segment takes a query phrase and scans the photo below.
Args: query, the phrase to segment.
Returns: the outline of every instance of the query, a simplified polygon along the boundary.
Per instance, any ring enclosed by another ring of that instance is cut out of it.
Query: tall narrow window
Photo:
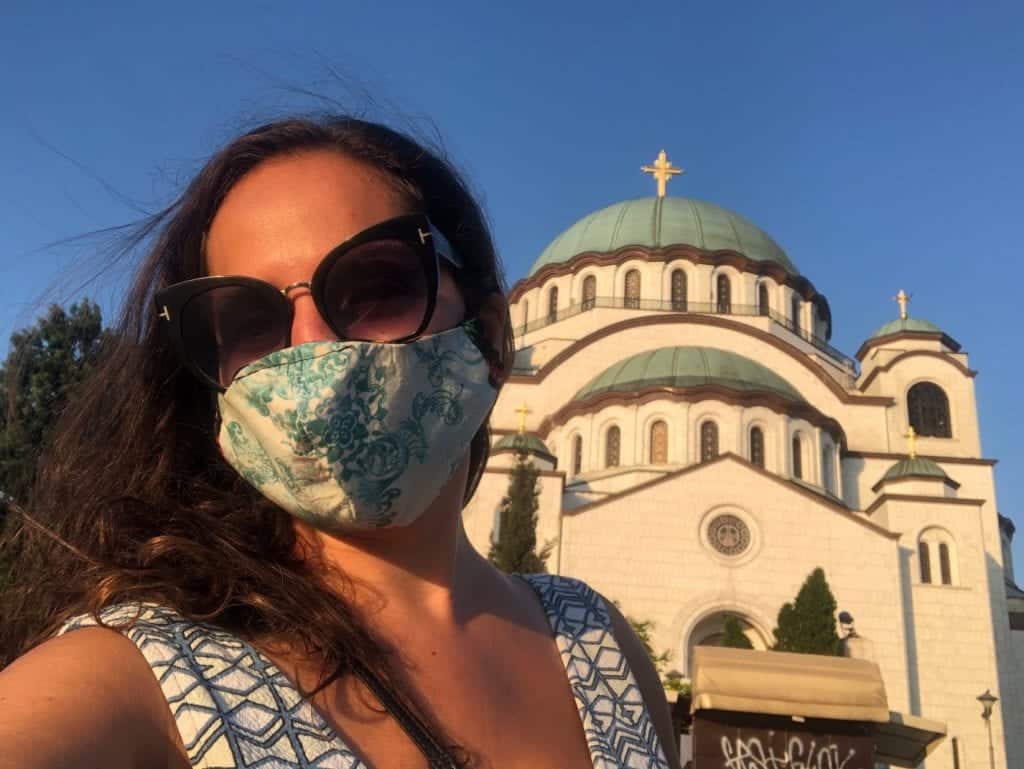
[[[701,425],[700,434],[701,441],[700,452],[701,462],[706,462],[718,456],[719,450],[719,437],[717,424],[712,421],[706,421]]]
[[[528,325],[529,321],[529,302],[524,300],[523,305],[523,310],[522,321],[524,328]]]
[[[752,427],[750,431],[750,459],[751,463],[761,468],[765,468],[765,458],[764,435],[762,429],[758,427]]]
[[[605,467],[618,467],[620,463],[620,429],[616,426],[611,426],[606,433],[605,460]]]
[[[675,269],[671,275],[671,307],[673,311],[680,312],[685,312],[687,309],[687,279],[685,271],[681,269]]]
[[[794,435],[792,439],[792,476],[798,479],[803,479],[802,454],[802,442],[799,435]]]
[[[668,428],[666,422],[658,420],[652,424],[650,430],[650,460],[651,464],[665,464],[668,460]]]
[[[624,306],[628,308],[640,309],[641,283],[640,274],[638,270],[631,270],[626,273],[625,280],[625,297]]]
[[[949,546],[944,542],[940,542],[939,547],[940,573],[942,585],[952,585],[952,578]]]
[[[951,428],[948,398],[942,388],[932,382],[921,382],[911,387],[908,393],[908,413],[909,421],[918,436],[947,438],[951,437]]]
[[[920,577],[922,583],[931,584],[930,551],[929,544],[921,540],[918,545],[918,553],[920,569]]]
[[[727,275],[721,274],[717,277],[716,286],[716,312],[726,314],[731,313],[731,281]]]
[[[593,309],[596,304],[596,276],[590,275],[584,278],[583,285],[583,310]]]
[[[766,283],[763,282],[759,284],[758,291],[758,313],[762,316],[770,316],[770,310],[769,291]]]
[[[793,330],[799,334],[801,330],[800,313],[801,315],[801,301],[799,296],[794,295],[791,299],[791,317]]]
[[[822,466],[823,484],[826,492],[833,495],[836,495],[836,483],[834,461],[834,450],[831,444],[824,444],[822,451]]]
[[[582,450],[583,442],[581,436],[578,435],[574,437],[573,444],[573,474],[578,475],[582,470]]]
[[[548,322],[553,322],[557,320],[558,300],[558,287],[552,287],[549,292]]]

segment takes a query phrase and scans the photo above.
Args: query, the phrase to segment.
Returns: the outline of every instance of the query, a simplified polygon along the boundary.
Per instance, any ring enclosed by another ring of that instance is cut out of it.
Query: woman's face
[[[374,168],[335,152],[320,150],[268,160],[257,166],[232,187],[213,219],[207,238],[206,270],[212,275],[242,275],[258,278],[280,288],[310,279],[324,256],[340,243],[367,228],[382,221],[413,212],[401,194]],[[308,290],[301,288],[288,292],[294,308],[291,344],[338,339],[320,315]],[[425,333],[431,334],[454,327],[464,320],[465,303],[447,266],[442,261],[436,308]]]

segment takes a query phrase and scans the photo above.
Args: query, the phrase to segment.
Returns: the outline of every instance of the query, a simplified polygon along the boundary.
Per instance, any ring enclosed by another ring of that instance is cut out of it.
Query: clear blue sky
[[[997,459],[998,508],[1024,525],[1024,411],[1020,394],[1024,365],[1020,336],[1024,85],[1024,4],[1017,2],[794,3],[588,2],[196,2],[154,3],[0,0],[0,280],[0,353],[10,332],[32,321],[42,302],[66,299],[95,266],[96,241],[49,249],[46,244],[134,219],[134,205],[148,210],[168,201],[211,151],[255,118],[315,104],[289,91],[289,86],[312,88],[364,109],[366,90],[383,106],[370,113],[393,120],[431,118],[486,203],[511,282],[522,276],[547,242],[577,218],[606,204],[652,192],[652,182],[638,171],[663,146],[688,173],[670,184],[670,192],[710,200],[741,213],[771,233],[832,304],[836,345],[848,353],[897,311],[890,299],[901,287],[913,293],[912,314],[931,319],[962,343],[976,369],[984,454]],[[117,290],[113,273],[87,289],[110,313]],[[354,87],[346,90],[328,74],[332,68]],[[1024,529],[1015,559],[1024,572]]]

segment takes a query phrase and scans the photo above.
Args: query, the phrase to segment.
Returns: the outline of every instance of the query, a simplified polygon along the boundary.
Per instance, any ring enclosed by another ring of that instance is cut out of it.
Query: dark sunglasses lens
[[[366,243],[347,251],[332,264],[324,279],[323,297],[328,321],[341,338],[386,342],[401,339],[416,333],[424,323],[428,305],[428,286],[427,271],[431,263],[424,264],[423,252],[402,241],[385,239]]]
[[[241,368],[272,352],[287,347],[290,333],[290,321],[286,303],[281,301],[270,291],[262,291],[250,286],[228,285],[216,287],[195,296],[184,305],[181,316],[181,327],[184,344],[192,360],[207,376],[226,388]]]

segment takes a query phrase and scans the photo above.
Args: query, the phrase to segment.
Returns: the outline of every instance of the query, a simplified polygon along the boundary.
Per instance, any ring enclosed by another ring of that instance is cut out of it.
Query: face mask
[[[460,464],[472,439],[493,406],[498,393],[489,382],[489,366],[470,336],[470,323],[404,344],[361,342],[312,342],[277,351],[244,367],[218,399],[221,422],[219,442],[224,458],[253,486],[287,512],[326,532],[407,525],[422,515]]]

